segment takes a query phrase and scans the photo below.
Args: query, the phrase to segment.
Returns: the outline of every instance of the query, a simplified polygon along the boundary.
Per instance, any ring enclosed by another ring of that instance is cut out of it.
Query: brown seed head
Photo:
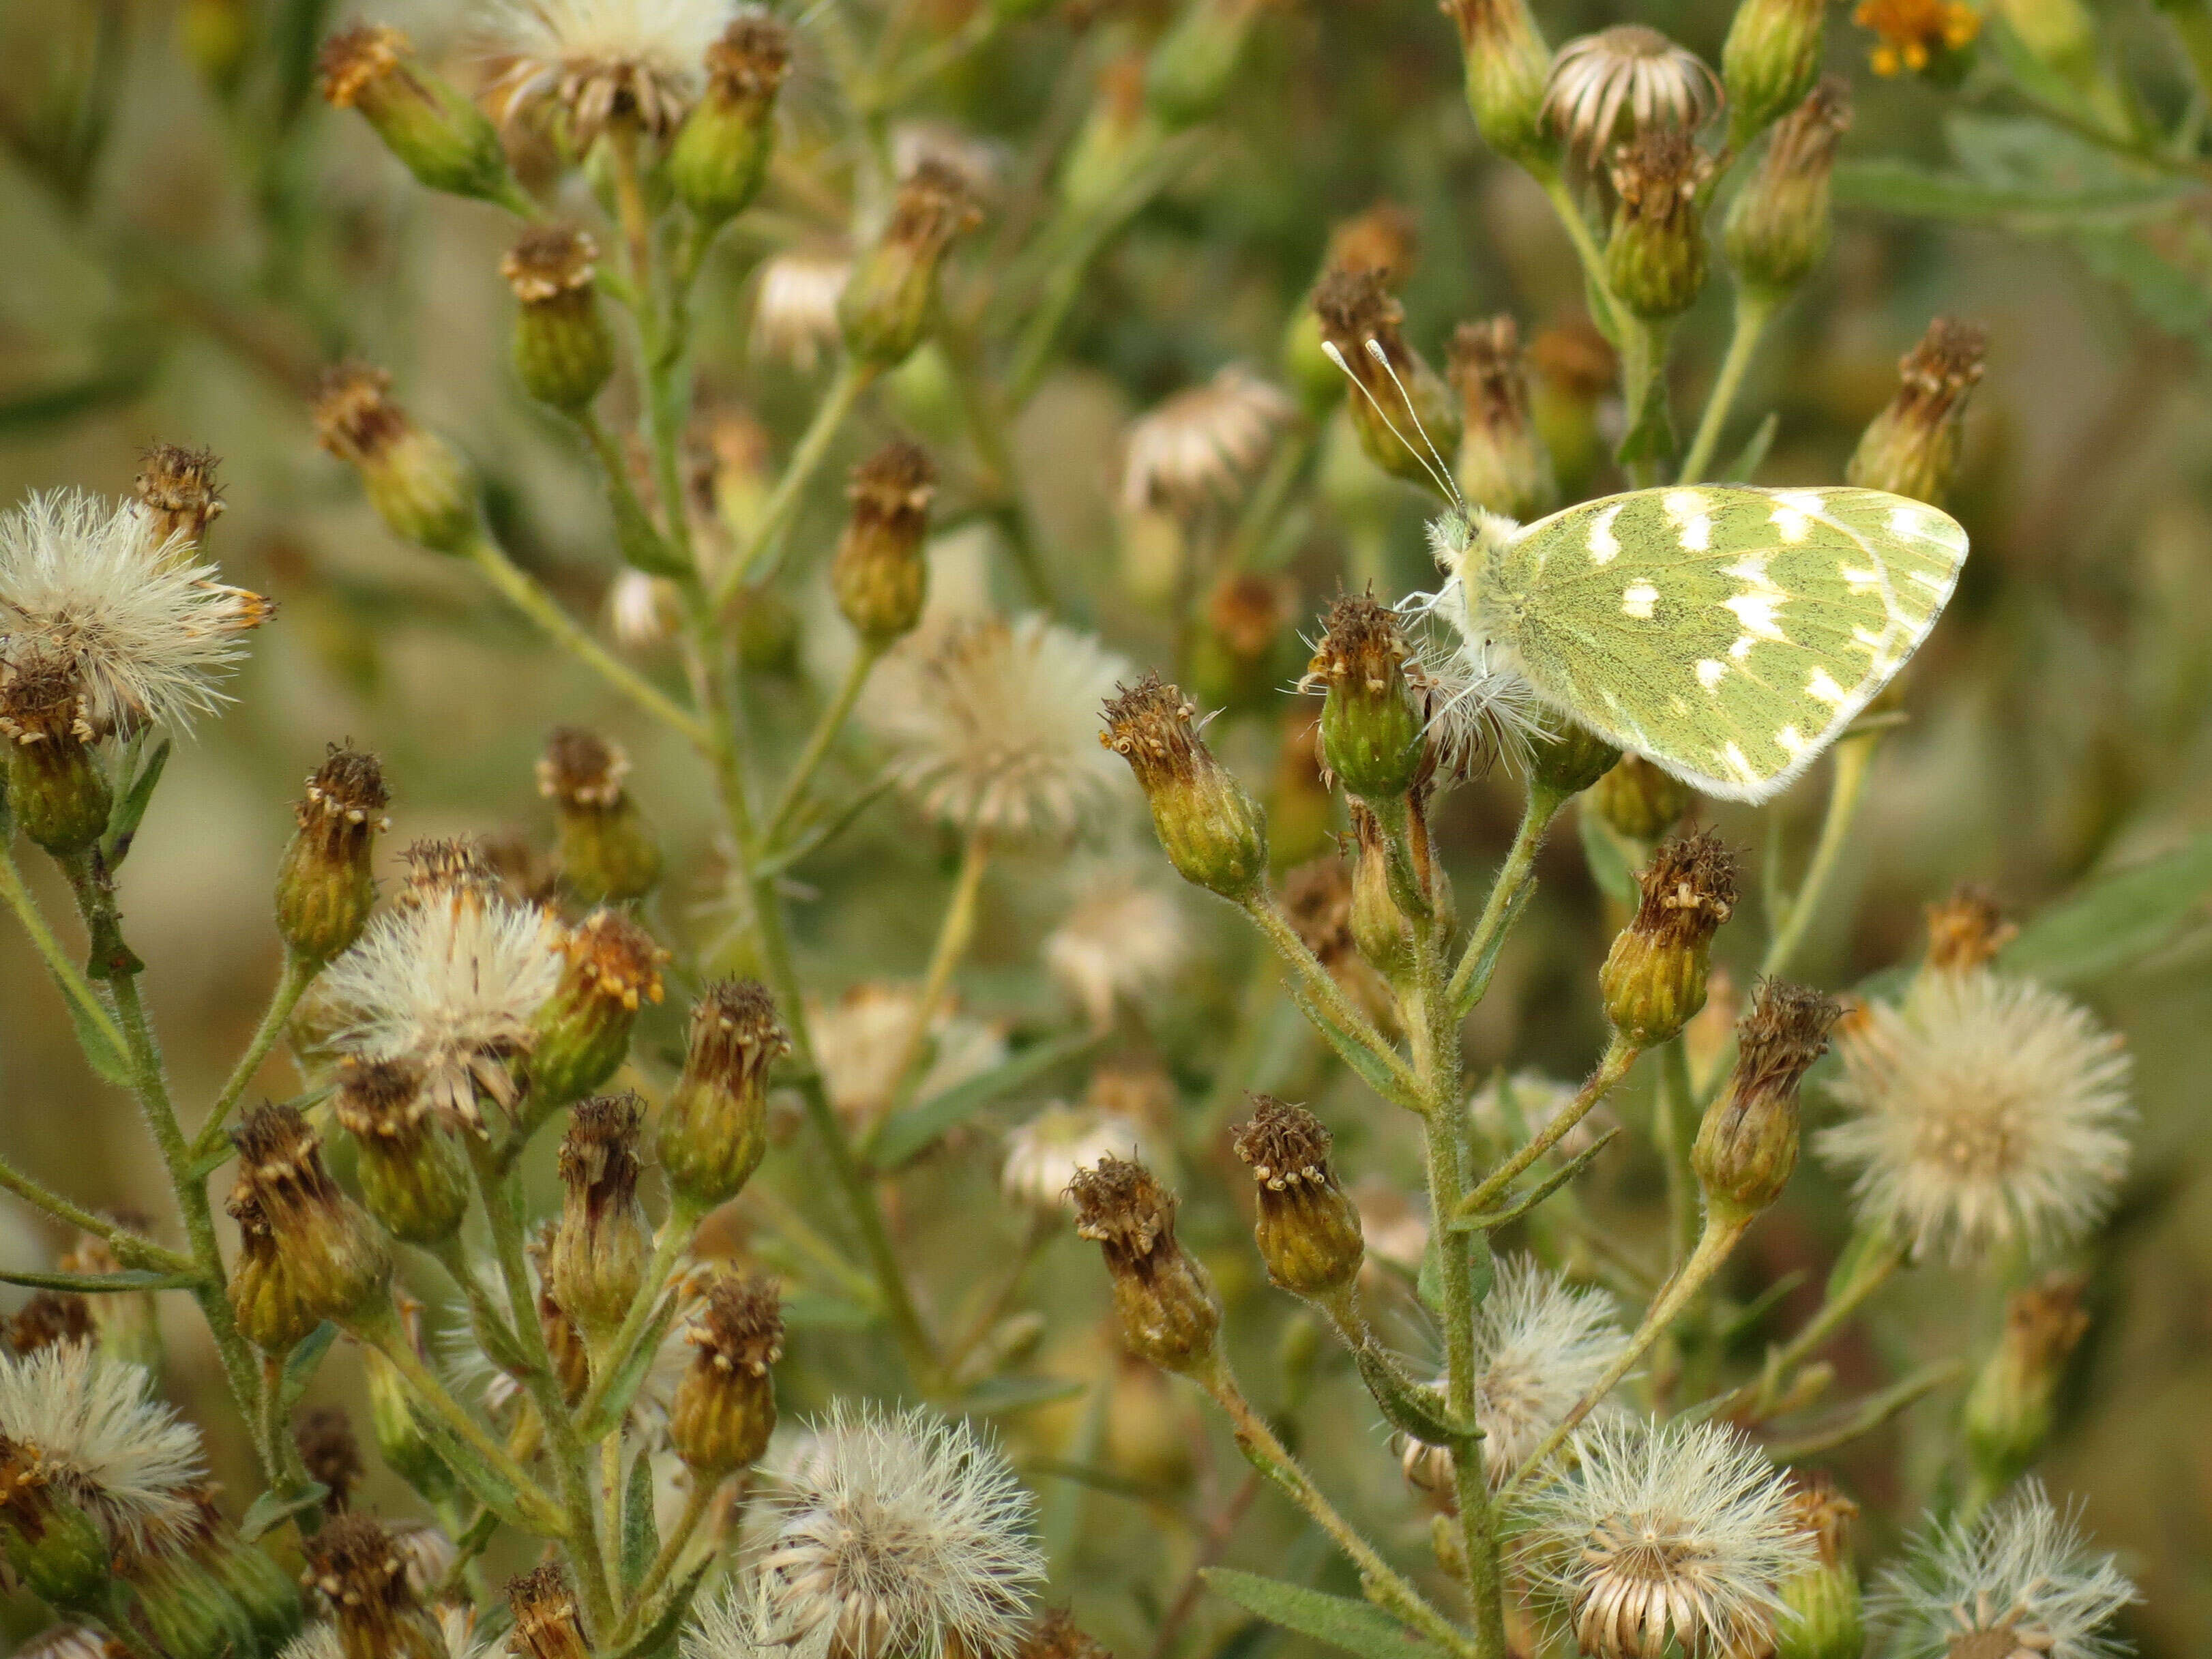
[[[398,29],[379,25],[358,24],[334,33],[324,42],[318,57],[318,75],[323,97],[335,108],[352,107],[370,83],[398,70],[412,52],[409,39]]]
[[[540,795],[570,808],[610,810],[623,799],[623,781],[630,769],[630,761],[620,747],[586,729],[564,726],[551,732],[544,754],[536,767]]]
[[[1112,1654],[1076,1625],[1070,1608],[1046,1607],[1035,1615],[1013,1659],[1113,1659]]]
[[[882,526],[920,526],[936,489],[936,471],[927,452],[908,440],[895,438],[852,469],[847,493],[854,519]]]
[[[155,542],[159,545],[179,535],[194,545],[203,540],[209,525],[226,509],[215,479],[218,461],[212,451],[160,443],[144,452],[134,488],[152,519]]]
[[[1968,972],[1987,966],[2018,932],[2018,927],[2005,918],[1993,896],[1986,889],[1963,883],[1944,901],[1926,907],[1928,943],[1925,967],[1933,971]]]
[[[16,1313],[6,1319],[4,1334],[7,1348],[20,1358],[62,1343],[93,1341],[96,1334],[88,1297],[42,1290],[32,1296]]]
[[[1109,1156],[1074,1176],[1067,1189],[1076,1206],[1078,1236],[1099,1243],[1113,1281],[1114,1297],[1125,1341],[1133,1352],[1165,1369],[1187,1372],[1203,1367],[1214,1349],[1221,1317],[1220,1304],[1203,1268],[1184,1251],[1173,1233],[1175,1200],[1141,1164]]]
[[[1900,387],[1892,407],[1898,413],[1931,426],[1947,417],[1984,375],[1988,333],[1980,326],[1946,316],[1934,319],[1920,342],[1899,360]]]
[[[1829,1035],[1841,1013],[1841,1006],[1822,992],[1770,978],[1754,987],[1753,1005],[1738,1025],[1738,1056],[1729,1092],[1742,1101],[1754,1095],[1794,1100],[1805,1073],[1827,1049]]]
[[[1398,204],[1386,201],[1376,203],[1356,216],[1339,222],[1331,231],[1325,264],[1328,270],[1368,272],[1389,286],[1401,285],[1413,271],[1419,255],[1418,223],[1412,213]]]
[[[1798,1529],[1814,1540],[1821,1568],[1832,1571],[1848,1562],[1851,1527],[1859,1513],[1859,1506],[1837,1489],[1832,1476],[1824,1470],[1793,1474],[1790,1499],[1792,1515]]]
[[[1255,1116],[1238,1130],[1231,1145],[1238,1158],[1251,1167],[1258,1191],[1258,1217],[1254,1235],[1273,1283],[1297,1294],[1322,1299],[1342,1292],[1355,1279],[1364,1260],[1364,1240],[1358,1211],[1344,1192],[1329,1164],[1331,1135],[1319,1120],[1304,1109],[1264,1095],[1255,1095]]]
[[[550,1560],[531,1572],[511,1580],[506,1589],[514,1620],[507,1650],[520,1659],[589,1659],[591,1650],[583,1635],[578,1607],[562,1566]]]
[[[791,1041],[780,1019],[771,994],[756,981],[726,980],[712,984],[692,1010],[685,1066],[686,1074],[734,1091],[758,1083],[775,1058],[791,1052]]]
[[[0,662],[0,732],[21,746],[89,743],[100,735],[90,724],[78,671],[68,655],[33,647]]]
[[[380,460],[415,428],[410,416],[388,397],[392,378],[386,372],[357,361],[347,361],[324,372],[313,411],[319,441],[324,449],[340,459],[358,464]]]
[[[1198,711],[1174,684],[1164,683],[1152,672],[1135,686],[1121,688],[1104,707],[1103,743],[1129,763],[1140,786],[1149,793],[1154,787],[1189,782],[1213,761],[1194,720]]]
[[[611,1212],[634,1206],[641,1165],[636,1152],[643,1119],[642,1103],[635,1093],[592,1097],[576,1103],[559,1150],[558,1174],[571,1196],[581,1201],[595,1224]]]
[[[410,1585],[405,1553],[386,1525],[366,1515],[349,1514],[333,1519],[302,1546],[307,1567],[302,1583],[322,1595],[337,1627],[345,1659],[434,1659],[445,1652],[442,1634]]]
[[[1634,222],[1672,227],[1680,223],[1695,201],[1699,188],[1711,173],[1711,163],[1686,127],[1656,125],[1614,147],[1607,171],[1624,210]]]
[[[321,1406],[308,1411],[294,1426],[294,1438],[307,1475],[328,1489],[323,1502],[326,1513],[336,1515],[348,1511],[353,1490],[367,1471],[361,1449],[345,1410],[337,1406]]]
[[[1326,339],[1341,353],[1352,373],[1364,384],[1387,385],[1387,378],[1367,350],[1366,341],[1376,340],[1401,376],[1409,373],[1413,359],[1402,337],[1403,307],[1389,291],[1380,273],[1372,269],[1341,265],[1326,272],[1314,291],[1312,304]]]
[[[968,181],[957,169],[934,157],[922,160],[901,183],[884,235],[886,241],[932,253],[941,252],[953,239],[981,223],[982,211],[971,195]]]
[[[1663,843],[1638,878],[1640,899],[1632,927],[1649,938],[1678,945],[1706,943],[1731,915],[1737,896],[1738,864],[1736,855],[1713,830],[1706,830]]]
[[[730,100],[763,101],[775,96],[787,75],[793,46],[789,27],[764,12],[748,11],[732,20],[720,40],[708,48],[705,62],[710,95]]]
[[[501,258],[499,271],[524,305],[541,304],[590,289],[595,280],[598,250],[593,239],[584,231],[567,226],[544,225],[529,228]]]
[[[464,893],[486,895],[498,891],[501,878],[484,841],[474,836],[420,839],[410,844],[401,854],[407,869],[404,887],[398,897],[401,904],[417,905]]]
[[[767,1276],[725,1273],[717,1277],[708,1291],[705,1304],[686,1333],[684,1340],[699,1350],[696,1362],[723,1373],[742,1373],[756,1377],[764,1376],[782,1354],[784,1328],[778,1283]]]
[[[1494,432],[1520,432],[1528,421],[1528,391],[1527,368],[1515,319],[1506,314],[1483,322],[1463,322],[1455,329],[1448,348],[1448,375],[1462,397],[1466,422],[1471,429],[1480,425]]]
[[[404,1058],[365,1061],[349,1054],[340,1059],[337,1070],[332,1112],[342,1127],[361,1141],[375,1140],[405,1146],[418,1140],[429,1112],[429,1103],[422,1090],[423,1073],[419,1065]]]

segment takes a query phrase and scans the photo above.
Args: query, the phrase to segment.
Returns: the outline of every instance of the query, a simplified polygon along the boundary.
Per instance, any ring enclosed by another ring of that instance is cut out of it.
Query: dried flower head
[[[1191,961],[1192,940],[1184,910],[1175,896],[1125,862],[1102,861],[1079,872],[1074,901],[1060,923],[1045,939],[1040,954],[1053,979],[1100,1030],[1111,1026],[1117,1006],[1138,1003],[1168,987]]]
[[[418,863],[410,887],[413,901],[375,917],[356,945],[335,961],[319,983],[319,1001],[336,1026],[335,1047],[362,1063],[407,1059],[422,1067],[427,1097],[450,1121],[481,1128],[477,1091],[511,1108],[517,1092],[510,1065],[530,1049],[532,1020],[562,981],[562,929],[554,919],[538,908],[514,904],[487,890],[488,872],[471,854],[445,876],[433,876],[428,859]]]
[[[1657,127],[1695,131],[1712,117],[1723,100],[1719,77],[1698,57],[1652,27],[1625,23],[1568,42],[1558,50],[1543,105],[1546,117],[1577,152],[1587,157],[1599,156],[1621,138]]]
[[[32,495],[21,507],[0,516],[0,659],[12,667],[34,659],[65,669],[76,698],[72,721],[86,742],[146,724],[185,725],[227,700],[216,683],[244,653],[240,637],[270,619],[274,608],[262,597],[219,583],[214,566],[199,562],[184,532],[157,539],[154,519],[137,503],[114,506],[81,491]]]
[[[332,1514],[343,1512],[349,1508],[353,1490],[367,1472],[361,1449],[343,1407],[328,1404],[308,1410],[294,1424],[293,1435],[307,1475],[325,1486],[325,1508]]]
[[[41,1290],[29,1297],[17,1311],[0,1322],[0,1340],[8,1351],[21,1358],[58,1345],[94,1341],[97,1333],[88,1297]]]
[[[1095,711],[1127,665],[1095,640],[1032,613],[1013,620],[970,623],[890,659],[870,686],[866,718],[892,747],[888,770],[929,815],[969,832],[1063,841],[1105,815],[1120,793],[1116,768],[1096,744]]]
[[[519,1659],[590,1659],[591,1647],[584,1637],[579,1609],[563,1568],[559,1563],[548,1561],[532,1571],[510,1581],[506,1590],[514,1620],[507,1648]]]
[[[1413,272],[1420,250],[1417,216],[1401,204],[1386,200],[1376,203],[1358,215],[1332,226],[1323,267],[1372,271],[1391,284],[1401,284]]]
[[[842,254],[801,250],[781,252],[763,262],[757,284],[750,338],[755,354],[781,359],[803,373],[811,373],[823,353],[835,348],[842,337],[837,306],[853,268],[851,259]]]
[[[2101,1216],[2127,1164],[2130,1059],[2118,1036],[2101,1028],[2087,1010],[2045,986],[1979,971],[1921,975],[1899,1005],[1870,1004],[1837,1039],[1844,1075],[1831,1087],[1849,1115],[1818,1138],[1823,1157],[1853,1176],[1855,1198],[1867,1223],[1899,1226],[1920,1252],[1944,1247],[1956,1261],[2017,1243],[2040,1249],[2075,1239]]]
[[[1712,938],[1734,911],[1738,874],[1736,855],[1709,829],[1662,843],[1638,877],[1639,901],[1630,925],[1617,935],[1601,973],[1601,988],[1608,1017],[1623,1036],[1646,1048],[1665,1040],[1692,1018],[1705,1004]]]
[[[36,1503],[38,1492],[49,1487],[93,1518],[112,1548],[157,1549],[187,1527],[194,1512],[187,1489],[204,1476],[199,1433],[152,1396],[152,1382],[143,1369],[106,1357],[89,1343],[67,1341],[15,1358],[0,1357],[0,1520]]]
[[[1121,493],[1124,507],[1188,514],[1237,499],[1265,463],[1276,435],[1294,413],[1287,395],[1237,363],[1223,366],[1206,384],[1177,393],[1131,423],[1125,435]]]
[[[1893,76],[1904,71],[1921,73],[1943,54],[1962,51],[1975,40],[1980,30],[1980,15],[1963,0],[1861,0],[1853,13],[1853,22],[1880,37],[1870,55],[1870,65],[1879,76]]]
[[[684,1340],[695,1350],[671,1405],[668,1429],[671,1443],[684,1463],[702,1476],[720,1476],[756,1462],[766,1449],[777,1418],[769,1370],[781,1356],[784,1328],[778,1285],[768,1277],[722,1273],[713,1281],[699,1314],[684,1331]]]
[[[884,1110],[901,1079],[896,1076],[921,1008],[918,987],[869,981],[851,987],[831,1005],[810,1005],[808,1019],[827,1089],[839,1114],[854,1121],[864,1121]],[[931,1061],[918,1087],[918,1097],[925,1098],[990,1069],[1006,1057],[1005,1036],[993,1024],[941,1004],[932,1017],[929,1033]]]
[[[1110,1156],[1076,1175],[1068,1188],[1075,1204],[1077,1236],[1099,1243],[1109,1273],[1124,1342],[1132,1353],[1166,1370],[1188,1373],[1211,1364],[1222,1316],[1220,1301],[1204,1267],[1183,1249],[1175,1234],[1176,1197],[1141,1164]]]
[[[1141,1163],[1149,1152],[1149,1139],[1140,1123],[1127,1114],[1087,1104],[1054,1103],[1006,1134],[1001,1188],[1010,1199],[1043,1212],[1073,1206],[1069,1187],[1079,1173],[1110,1157]]]
[[[1152,672],[1133,687],[1116,684],[1114,696],[1104,703],[1099,743],[1127,761],[1148,803],[1156,831],[1171,861],[1184,878],[1225,897],[1243,900],[1264,879],[1267,854],[1265,819],[1232,774],[1215,758],[1206,743],[1196,707]]]
[[[1323,340],[1340,368],[1356,381],[1358,388],[1346,406],[1364,453],[1391,476],[1449,494],[1426,453],[1430,444],[1449,454],[1460,440],[1460,410],[1445,384],[1403,337],[1404,310],[1377,271],[1339,266],[1324,274],[1310,301]]]
[[[1771,1650],[1778,1612],[1778,1585],[1812,1558],[1811,1547],[1794,1521],[1787,1481],[1747,1439],[1723,1425],[1623,1419],[1604,1423],[1577,1437],[1577,1467],[1531,1501],[1523,1559],[1535,1582],[1561,1603],[1583,1653],[1601,1659],[1657,1659],[1674,1642],[1686,1653],[1750,1656]]]
[[[1973,1522],[1936,1525],[1917,1539],[1905,1561],[1886,1575],[1871,1601],[1890,1628],[1890,1650],[1903,1659],[2108,1659],[2128,1650],[2106,1628],[2118,1611],[2138,1599],[2136,1589],[2109,1557],[2091,1554],[2072,1516],[2057,1510],[2039,1481],[2030,1479]]]
[[[1333,1137],[1310,1111],[1265,1095],[1255,1095],[1255,1116],[1236,1132],[1231,1146],[1237,1158],[1250,1167],[1258,1194],[1255,1241],[1273,1283],[1297,1294],[1324,1301],[1346,1291],[1358,1273],[1365,1253],[1359,1215],[1329,1164]]]
[[[226,508],[215,478],[219,462],[212,451],[164,443],[153,446],[143,453],[141,471],[133,483],[153,545],[164,548],[174,539],[189,547],[203,542],[208,527]]]
[[[343,1659],[450,1659],[445,1637],[436,1620],[427,1611],[409,1577],[407,1556],[389,1528],[369,1516],[352,1514],[335,1518],[304,1545],[307,1569],[303,1581],[324,1597],[334,1620]]]
[[[1699,201],[1714,166],[1686,128],[1663,125],[1639,131],[1609,151],[1607,171],[1616,195],[1616,209],[1606,250],[1607,281],[1633,311],[1648,320],[1674,316],[1691,306],[1703,287],[1707,268],[1707,246]]]
[[[580,153],[617,118],[630,121],[657,139],[672,133],[702,88],[708,52],[733,14],[732,0],[491,0],[484,20],[488,42],[508,64],[496,86],[507,120],[531,106],[550,101],[559,106]]]
[[[379,1229],[333,1180],[321,1159],[321,1139],[296,1107],[272,1102],[247,1112],[229,1134],[237,1152],[235,1179],[225,1207],[240,1226],[241,1255],[228,1289],[241,1333],[268,1353],[279,1356],[303,1340],[325,1319],[344,1322],[386,1299],[392,1265],[388,1243]]]
[[[2017,927],[2006,919],[1991,893],[1971,884],[1962,884],[1945,900],[1925,908],[1928,946],[1923,965],[1930,971],[1966,972],[1988,967],[2005,945],[2019,933]]]
[[[896,1413],[839,1406],[817,1427],[811,1445],[787,1476],[775,1531],[758,1566],[775,1635],[800,1659],[890,1659],[890,1656],[1002,1655],[1016,1645],[1044,1565],[1030,1534],[1035,1504],[997,1448],[967,1426],[920,1408]]]
[[[1846,481],[1853,485],[1883,489],[1940,506],[1956,471],[1962,443],[1964,416],[1969,395],[1983,376],[1988,337],[1979,326],[1939,316],[1899,363],[1899,386],[1890,402],[1866,428],[1846,468]]]

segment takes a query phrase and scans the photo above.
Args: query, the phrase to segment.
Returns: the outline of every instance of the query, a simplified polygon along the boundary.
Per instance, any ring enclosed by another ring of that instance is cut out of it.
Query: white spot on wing
[[[1668,490],[1662,497],[1662,507],[1675,523],[1684,550],[1703,553],[1710,550],[1712,523],[1705,495],[1695,489]]]
[[[1751,634],[1739,635],[1729,647],[1729,655],[1733,660],[1741,663],[1747,658],[1755,642],[1754,638]]]
[[[1723,754],[1729,768],[1747,781],[1756,781],[1759,775],[1749,761],[1738,744],[1732,740],[1724,745]]]
[[[1613,525],[1622,509],[1622,503],[1615,503],[1597,514],[1591,522],[1587,540],[1588,550],[1593,564],[1602,566],[1619,556],[1622,547],[1613,532]]]
[[[1826,504],[1824,497],[1817,491],[1784,489],[1771,492],[1773,499],[1784,507],[1809,516],[1818,516],[1825,512]]]
[[[1794,725],[1785,725],[1776,732],[1776,743],[1793,759],[1805,752],[1811,745],[1802,735]]]
[[[1776,621],[1778,600],[1753,592],[1736,595],[1723,602],[1723,605],[1734,612],[1747,633],[1759,638],[1784,642],[1788,636]]]
[[[1823,666],[1815,666],[1810,672],[1806,688],[1808,695],[1817,697],[1832,706],[1840,707],[1848,698],[1849,695]]]
[[[1803,542],[1809,533],[1812,521],[1808,514],[1793,507],[1779,507],[1769,516],[1783,543],[1794,544]]]
[[[1708,692],[1715,691],[1727,672],[1727,665],[1718,659],[1703,659],[1697,663],[1695,671],[1699,682]]]
[[[1624,588],[1622,598],[1622,613],[1633,619],[1648,620],[1652,617],[1654,606],[1659,596],[1658,590],[1648,581],[1638,581]]]

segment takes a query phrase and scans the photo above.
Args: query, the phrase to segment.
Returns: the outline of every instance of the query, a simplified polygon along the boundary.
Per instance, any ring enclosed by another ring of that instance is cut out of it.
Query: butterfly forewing
[[[1947,514],[1905,498],[1863,489],[1771,489],[1704,485],[1633,492],[1573,507],[1522,529],[1491,568],[1485,618],[1516,649],[1532,683],[1569,714],[1711,794],[1731,799],[1763,800],[1792,781],[1893,676],[1926,635],[1954,586],[1967,549],[1964,532]]]

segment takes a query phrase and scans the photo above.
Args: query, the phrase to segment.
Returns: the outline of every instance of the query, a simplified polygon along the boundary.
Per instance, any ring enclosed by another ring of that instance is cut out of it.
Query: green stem
[[[488,537],[478,533],[463,550],[508,601],[532,620],[550,640],[590,669],[642,711],[702,746],[708,737],[701,721],[611,653],[567,614],[538,581],[518,566]]]
[[[1684,1043],[1679,1035],[1659,1047],[1660,1070],[1655,1100],[1654,1140],[1663,1165],[1669,1208],[1671,1247],[1670,1260],[1678,1263],[1686,1259],[1698,1238],[1698,1194],[1688,1157],[1697,1129],[1697,1106]]]
[[[1596,319],[1606,332],[1613,331],[1605,326],[1619,311],[1607,280],[1604,254],[1584,215],[1558,169],[1547,164],[1528,168],[1546,194],[1576,251],[1592,295],[1609,315]]]
[[[288,950],[279,981],[256,1030],[232,1072],[190,1150],[196,1163],[211,1154],[221,1143],[230,1115],[283,1033],[295,1007],[324,965]]]
[[[1778,977],[1789,969],[1803,941],[1848,840],[1882,733],[1878,729],[1845,734],[1834,746],[1830,793],[1822,829],[1806,874],[1781,917],[1759,969],[1760,977]]]
[[[1311,953],[1270,894],[1262,890],[1242,906],[1297,978],[1309,997],[1330,1016],[1345,1035],[1374,1054],[1404,1093],[1408,1103],[1419,1100],[1419,1081],[1402,1055],[1377,1030],[1364,1012],[1353,1004],[1335,980]]]
[[[1615,1035],[1599,1062],[1576,1095],[1553,1116],[1535,1136],[1490,1173],[1463,1201],[1455,1214],[1478,1215],[1497,1202],[1517,1178],[1568,1134],[1627,1073],[1641,1051]]]
[[[0,1187],[58,1219],[107,1242],[123,1267],[165,1273],[196,1272],[198,1264],[191,1257],[164,1249],[130,1230],[67,1200],[0,1158]]]
[[[1690,449],[1679,474],[1680,483],[1702,482],[1712,461],[1731,410],[1760,341],[1778,307],[1774,295],[1741,287],[1736,290],[1731,338],[1704,410]]]
[[[1534,864],[1551,824],[1565,805],[1566,798],[1532,786],[1514,841],[1492,885],[1483,912],[1470,935],[1449,985],[1453,1005],[1462,1015],[1482,1000],[1494,971],[1503,943],[1534,890]]]
[[[1636,441],[1647,424],[1653,399],[1665,399],[1664,368],[1669,325],[1664,322],[1650,322],[1626,313],[1616,305],[1615,314],[1620,324],[1619,345],[1620,356],[1623,398],[1628,436],[1624,441],[1623,451],[1644,447]],[[1625,465],[1632,484],[1640,489],[1654,486],[1660,481],[1656,458],[1640,453]]]
[[[1224,567],[1231,571],[1263,568],[1261,562],[1273,542],[1276,528],[1319,444],[1324,427],[1320,422],[1303,420],[1279,442],[1268,467],[1243,509],[1224,555]]]
[[[2194,71],[2199,99],[2212,100],[2212,8],[2203,0],[2157,0],[2157,6],[2178,37]]]
[[[948,1382],[956,1382],[963,1366],[998,1324],[1041,1251],[1064,1224],[1060,1213],[1034,1215],[1017,1256],[961,1337],[948,1348],[941,1366]]]
[[[850,356],[844,359],[764,507],[758,524],[716,580],[712,595],[715,612],[725,610],[742,587],[762,578],[772,563],[782,532],[807,486],[823,464],[836,436],[879,370]]]
[[[786,782],[762,836],[763,852],[771,857],[782,848],[793,820],[804,804],[811,784],[850,716],[882,652],[878,647],[861,641],[834,697],[822,712]]]
[[[113,1054],[120,1057],[125,1049],[123,1036],[113,1018],[75,961],[63,947],[40,911],[8,848],[0,842],[0,897],[15,915],[66,1000],[70,1004],[79,1021],[106,1040]]]
[[[1759,1379],[1739,1389],[1704,1409],[1706,1415],[1729,1416],[1744,1410],[1753,1421],[1763,1419],[1787,1392],[1790,1376],[1815,1353],[1882,1287],[1907,1260],[1907,1247],[1893,1238],[1874,1245],[1844,1283],[1832,1287],[1820,1310],[1790,1340],[1771,1353]]]
[[[928,1044],[933,1021],[947,993],[952,975],[973,941],[981,885],[991,854],[988,836],[979,829],[969,834],[952,890],[941,919],[936,942],[917,998],[915,1017],[893,1071],[892,1105],[902,1104],[915,1085]]]

